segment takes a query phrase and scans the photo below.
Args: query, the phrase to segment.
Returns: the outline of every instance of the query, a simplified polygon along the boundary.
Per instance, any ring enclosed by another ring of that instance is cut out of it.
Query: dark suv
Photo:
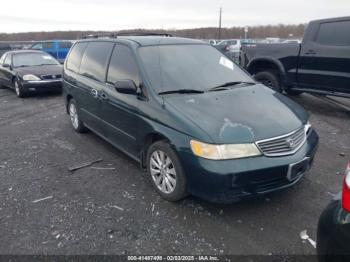
[[[291,186],[297,183],[311,166],[318,142],[318,137],[308,121],[309,116],[304,109],[286,97],[256,82],[238,66],[213,47],[200,41],[166,36],[115,36],[109,39],[103,38],[84,39],[75,43],[66,60],[64,68],[64,96],[73,127],[77,132],[84,132],[88,128],[140,163],[143,168],[147,169],[151,182],[162,197],[170,201],[175,201],[184,197],[189,193],[212,201],[227,202],[236,201],[242,198],[266,193]]]

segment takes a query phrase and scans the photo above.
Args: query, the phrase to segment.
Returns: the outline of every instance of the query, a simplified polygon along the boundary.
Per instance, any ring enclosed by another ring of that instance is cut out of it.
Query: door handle
[[[304,53],[307,55],[316,55],[317,54],[316,51],[312,50],[308,50],[308,51]]]
[[[98,91],[96,89],[92,89],[91,92],[91,94],[94,98],[98,98]]]

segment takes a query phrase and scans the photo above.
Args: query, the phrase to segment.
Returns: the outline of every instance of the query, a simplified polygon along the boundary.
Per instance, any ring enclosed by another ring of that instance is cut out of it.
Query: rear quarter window
[[[81,64],[80,69],[80,74],[100,82],[104,82],[106,74],[107,67],[112,50],[115,44],[111,42],[89,42],[84,53]]]
[[[86,48],[87,44],[88,43],[79,43],[75,44],[70,53],[67,59],[66,67],[67,69],[76,73],[80,72],[79,71],[80,66],[83,54]]]
[[[319,29],[316,39],[316,43],[317,42],[324,45],[343,46],[350,46],[350,20],[348,21],[343,21],[333,22],[321,23]]]

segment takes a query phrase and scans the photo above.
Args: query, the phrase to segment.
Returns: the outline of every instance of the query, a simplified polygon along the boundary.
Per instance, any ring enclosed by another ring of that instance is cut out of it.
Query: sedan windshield
[[[55,65],[59,64],[54,58],[47,54],[43,53],[37,53],[31,52],[33,53],[23,53],[15,54],[13,57],[13,66],[16,67],[41,66],[39,65]]]
[[[138,50],[149,80],[158,93],[185,89],[192,90],[207,91],[214,87],[217,87],[232,82],[254,82],[251,77],[246,74],[239,66],[234,63],[212,46],[195,44],[196,45],[166,45],[142,47]]]

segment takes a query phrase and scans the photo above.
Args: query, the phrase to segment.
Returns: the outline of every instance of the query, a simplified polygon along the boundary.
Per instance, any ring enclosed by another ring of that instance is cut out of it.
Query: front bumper
[[[62,89],[62,80],[60,79],[58,80],[50,80],[30,81],[23,81],[22,84],[23,91],[28,93],[33,92],[48,92],[55,91],[53,92],[61,91]]]
[[[319,261],[350,261],[350,213],[346,212],[342,207],[341,200],[336,200],[331,202],[323,212],[319,220],[317,234],[317,253],[319,257]]]
[[[289,187],[297,183],[311,166],[317,149],[318,141],[318,136],[316,132],[312,130],[303,146],[294,155],[279,157],[268,157],[264,156],[233,160],[214,161],[196,157],[189,151],[180,152],[180,157],[187,179],[189,192],[196,196],[212,202],[228,203],[238,201],[242,199],[268,193],[274,191]],[[293,165],[301,163],[300,172],[296,172],[292,177],[290,172]]]

